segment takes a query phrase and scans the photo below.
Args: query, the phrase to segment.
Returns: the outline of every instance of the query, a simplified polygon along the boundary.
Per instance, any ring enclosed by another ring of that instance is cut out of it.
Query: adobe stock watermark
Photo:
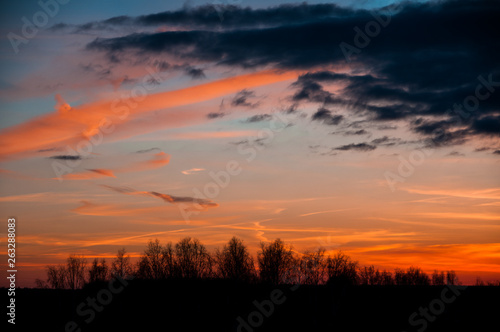
[[[358,54],[370,44],[373,38],[376,38],[381,33],[382,29],[387,27],[390,23],[394,12],[398,9],[399,5],[390,8],[386,8],[378,11],[372,10],[370,13],[374,19],[367,22],[365,25],[363,30],[357,26],[354,27],[355,34],[353,38],[353,45],[342,41],[339,46],[345,58],[346,62],[350,63],[352,54]]]
[[[63,175],[70,173],[82,163],[82,158],[77,157],[87,157],[92,153],[95,147],[101,145],[104,139],[104,135],[112,134],[116,128],[111,117],[105,116],[99,122],[97,127],[88,132],[83,133],[86,138],[78,142],[75,149],[68,145],[66,147],[66,155],[71,156],[75,156],[75,158],[68,158],[63,162],[57,160],[53,161],[51,165],[57,179],[61,182],[64,180]],[[163,81],[159,75],[159,67],[156,71],[150,67],[145,67],[148,75],[144,76],[141,82],[131,89],[129,93],[122,92],[122,94],[111,103],[111,111],[113,115],[117,117],[118,121],[125,121],[129,116],[131,111],[139,106],[139,104],[145,100],[150,92],[154,90]],[[67,111],[71,112],[71,108]]]
[[[437,128],[432,133],[432,140],[429,147],[416,149],[411,152],[407,159],[402,156],[397,156],[400,162],[397,169],[397,174],[393,172],[389,171],[384,172],[384,176],[391,191],[395,192],[397,183],[403,183],[408,178],[414,174],[416,167],[422,165],[426,159],[434,153],[434,148],[440,145],[446,138],[446,133],[443,128]],[[479,109],[480,102],[489,99],[500,85],[500,81],[493,81],[493,74],[489,74],[486,80],[481,74],[476,78],[479,82],[476,87],[474,93],[465,97],[461,103],[455,103],[452,108],[447,109],[444,116],[450,116],[454,123],[450,124],[456,127],[463,125],[463,121],[468,119],[471,115]]]
[[[428,327],[429,323],[433,322],[437,319],[439,315],[443,314],[446,308],[446,306],[452,304],[457,298],[461,294],[460,290],[466,290],[467,286],[454,285],[448,284],[441,292],[440,297],[434,299],[429,302],[428,306],[419,308],[418,311],[413,312],[410,316],[408,320],[409,324],[416,329],[417,332],[424,332]]]
[[[38,34],[39,30],[47,26],[52,18],[53,18],[59,13],[60,5],[65,5],[71,0],[47,0],[45,1],[41,0],[37,2],[40,9],[31,16],[31,20],[25,16],[21,17],[22,26],[19,34],[10,31],[7,35],[9,41],[15,54],[18,54],[20,50],[19,47],[23,44],[25,45]]]
[[[122,292],[129,283],[127,283],[135,278],[129,275],[128,279],[124,279],[117,274],[115,278],[111,279],[108,284],[108,288],[101,289],[96,295],[96,297],[88,297],[85,301],[80,303],[76,308],[76,312],[78,316],[84,318],[83,322],[88,325],[92,323],[96,317],[98,313],[100,313],[112,302],[114,297]],[[82,330],[77,322],[73,321],[68,321],[65,326],[65,332],[81,332]]]
[[[230,185],[232,177],[239,175],[243,172],[242,164],[236,160],[229,160],[226,164],[223,170],[216,172],[211,171],[208,173],[212,180],[204,185],[202,189],[197,188],[193,188],[194,199],[192,204],[181,203],[177,205],[180,212],[187,224],[188,224],[192,215],[197,215],[206,208],[200,202],[214,199],[219,195],[221,191]],[[283,131],[288,125],[287,119],[279,112],[275,112],[269,122],[269,127],[259,130],[254,140],[249,139],[247,145],[239,144],[237,150],[238,154],[244,157],[246,163],[250,163],[255,160],[259,151],[263,150],[265,146],[273,141],[276,133]]]

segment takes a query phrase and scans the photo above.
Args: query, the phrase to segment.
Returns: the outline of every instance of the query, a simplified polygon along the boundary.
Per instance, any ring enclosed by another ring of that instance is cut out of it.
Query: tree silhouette
[[[255,275],[255,268],[253,259],[249,253],[242,240],[235,237],[232,237],[230,241],[224,246],[222,250],[217,249],[215,254],[218,276],[227,279],[245,281],[249,281],[253,279]]]
[[[305,284],[312,285],[317,285],[322,283],[325,281],[326,271],[326,266],[325,249],[320,247],[317,251],[311,252],[306,251],[300,259],[299,272],[300,270],[298,282]]]
[[[353,285],[357,284],[357,275],[356,270],[358,265],[358,261],[353,261],[350,257],[339,251],[332,257],[328,257],[327,262],[328,283],[332,284]]]
[[[440,273],[436,270],[435,269],[432,275],[432,284],[438,286],[446,285],[445,284],[445,276],[444,271],[441,271]]]
[[[400,286],[415,285],[430,285],[430,278],[420,268],[411,266],[406,271],[399,268],[395,269],[395,275],[394,280],[395,284]]]
[[[88,281],[89,283],[96,282],[102,282],[107,280],[108,274],[108,267],[106,263],[105,259],[101,259],[95,258],[92,262],[88,272]]]
[[[331,256],[326,257],[324,248],[320,248],[315,251],[306,251],[300,256],[294,253],[292,246],[287,244],[279,238],[270,243],[260,243],[261,249],[257,254],[258,275],[251,255],[241,239],[233,237],[221,249],[217,249],[212,257],[204,246],[198,239],[188,237],[181,239],[174,247],[170,242],[163,246],[158,239],[149,241],[137,264],[137,271],[133,269],[125,248],[120,249],[109,269],[105,259],[94,258],[88,270],[86,269],[87,261],[85,257],[80,255],[69,255],[65,265],[47,265],[47,281],[36,280],[37,288],[74,289],[84,287],[87,274],[89,283],[107,280],[111,276],[127,277],[134,274],[141,279],[157,280],[171,278],[195,279],[216,277],[224,279],[237,280],[248,283],[259,278],[262,282],[276,285],[281,284],[298,283],[308,285],[317,285],[325,283],[344,285],[419,286],[436,285],[441,286],[445,284],[458,285],[459,281],[454,271],[440,272],[434,271],[431,278],[419,268],[411,266],[405,270],[396,268],[393,273],[386,271],[381,272],[372,265],[358,267],[358,262],[353,260],[347,255],[340,251]],[[498,285],[500,282],[487,282],[489,286]],[[485,284],[478,280],[477,285]]]
[[[457,276],[455,272],[456,271],[450,270],[452,271],[447,271],[446,278],[448,284],[451,285],[458,285],[459,283],[458,277]]]
[[[133,274],[133,271],[132,266],[130,262],[130,257],[129,255],[125,256],[126,252],[126,248],[123,248],[118,250],[116,257],[112,262],[111,267],[111,274],[114,276],[118,275],[119,276],[123,278],[125,278]]]
[[[67,271],[65,266],[60,264],[61,265],[54,266],[56,265],[51,265],[47,266],[47,284],[51,287],[55,289],[62,289],[66,288],[67,282],[67,276],[66,278]]]
[[[137,274],[140,278],[147,279],[164,279],[173,275],[175,268],[174,254],[172,244],[168,243],[165,247],[161,245],[158,239],[154,241],[149,241],[146,249],[138,262],[138,267]]]
[[[430,279],[427,274],[423,272],[421,268],[411,266],[407,269],[406,274],[406,278],[408,286],[409,285],[430,285]]]
[[[66,275],[66,280],[67,284],[70,289],[75,289],[83,287],[85,283],[85,270],[87,262],[85,257],[81,255],[70,255],[67,260]]]
[[[377,270],[376,271],[373,265],[370,266],[365,266],[359,269],[359,283],[362,285],[381,285],[382,283],[382,276],[377,268]]]
[[[180,277],[189,279],[194,278],[206,278],[212,276],[212,268],[213,262],[211,257],[208,253],[205,246],[201,244],[199,240],[186,237],[177,243],[175,247],[175,251],[177,262],[177,271]]]
[[[385,270],[381,273],[380,284],[381,285],[386,286],[390,286],[394,285],[394,280],[391,272],[389,271],[385,271]]]
[[[404,270],[402,269],[396,268],[394,271],[394,281],[395,285],[401,286],[402,285],[407,285],[406,274]]]
[[[275,284],[289,283],[292,279],[294,274],[294,263],[295,259],[293,253],[292,248],[279,239],[276,239],[275,241],[269,244],[261,243],[261,250],[258,254],[258,262],[261,280],[268,283]]]

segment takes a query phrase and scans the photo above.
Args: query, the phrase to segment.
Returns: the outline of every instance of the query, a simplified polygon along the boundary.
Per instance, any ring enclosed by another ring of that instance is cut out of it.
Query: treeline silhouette
[[[36,279],[37,288],[78,289],[87,284],[106,281],[118,276],[123,278],[132,277],[142,280],[191,279],[223,279],[247,283],[262,283],[274,285],[296,284],[307,285],[363,285],[396,286],[459,285],[459,279],[454,271],[436,271],[430,276],[417,267],[413,267],[391,271],[380,271],[373,266],[362,266],[340,250],[332,255],[326,255],[325,249],[321,248],[315,251],[295,252],[292,246],[279,239],[269,243],[262,243],[255,262],[242,240],[234,237],[222,248],[210,253],[198,239],[186,237],[174,245],[170,243],[162,245],[159,240],[149,241],[146,248],[136,264],[132,264],[130,257],[124,248],[119,250],[109,266],[106,260],[96,258],[88,264],[87,258],[81,255],[70,255],[65,264],[47,266],[47,281]],[[478,278],[476,285],[485,285]],[[500,281],[486,285],[500,285]]]

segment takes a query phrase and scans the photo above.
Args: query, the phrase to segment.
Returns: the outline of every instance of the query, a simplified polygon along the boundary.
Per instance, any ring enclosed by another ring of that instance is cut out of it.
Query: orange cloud
[[[136,208],[131,208],[128,206],[124,206],[108,204],[97,204],[87,201],[81,201],[82,205],[78,207],[71,210],[73,212],[81,215],[104,216],[144,216],[150,213],[154,213],[156,214],[161,213],[165,211],[165,206],[158,207]]]
[[[105,169],[88,169],[88,170],[84,172],[68,174],[64,175],[63,176],[64,179],[75,180],[83,180],[96,178],[107,177],[111,177],[116,178],[116,177],[113,172],[113,171]]]
[[[86,104],[68,109],[68,105],[60,97],[57,101],[57,111],[37,117],[25,123],[5,129],[0,134],[0,160],[26,157],[38,150],[66,144],[73,145],[82,144],[92,136],[101,132],[110,134],[113,130],[111,125],[115,126],[130,120],[130,116],[152,111],[197,103],[209,100],[239,91],[245,88],[251,88],[293,79],[298,73],[290,72],[280,73],[275,71],[267,70],[259,72],[227,78],[208,83],[173,91],[162,92],[145,96],[143,101],[131,97],[113,100],[103,100]],[[195,114],[200,117],[204,117],[204,113],[199,111]],[[172,116],[186,116],[180,112]]]

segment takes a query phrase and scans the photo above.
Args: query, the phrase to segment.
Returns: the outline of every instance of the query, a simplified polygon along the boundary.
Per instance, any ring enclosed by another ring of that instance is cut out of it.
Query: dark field
[[[113,286],[116,294],[109,293],[109,284],[91,284],[80,290],[16,289],[16,331],[80,331],[125,331],[352,331],[487,331],[496,329],[500,310],[500,287],[488,286],[411,286],[310,286],[246,284],[217,280],[192,281],[188,280],[149,281],[129,280],[123,288],[118,280]],[[96,301],[94,310],[86,298],[97,298],[99,293],[100,299]],[[427,317],[419,312],[420,308],[425,309],[430,307]],[[413,327],[408,321],[414,312]],[[8,291],[2,288],[5,297]]]

